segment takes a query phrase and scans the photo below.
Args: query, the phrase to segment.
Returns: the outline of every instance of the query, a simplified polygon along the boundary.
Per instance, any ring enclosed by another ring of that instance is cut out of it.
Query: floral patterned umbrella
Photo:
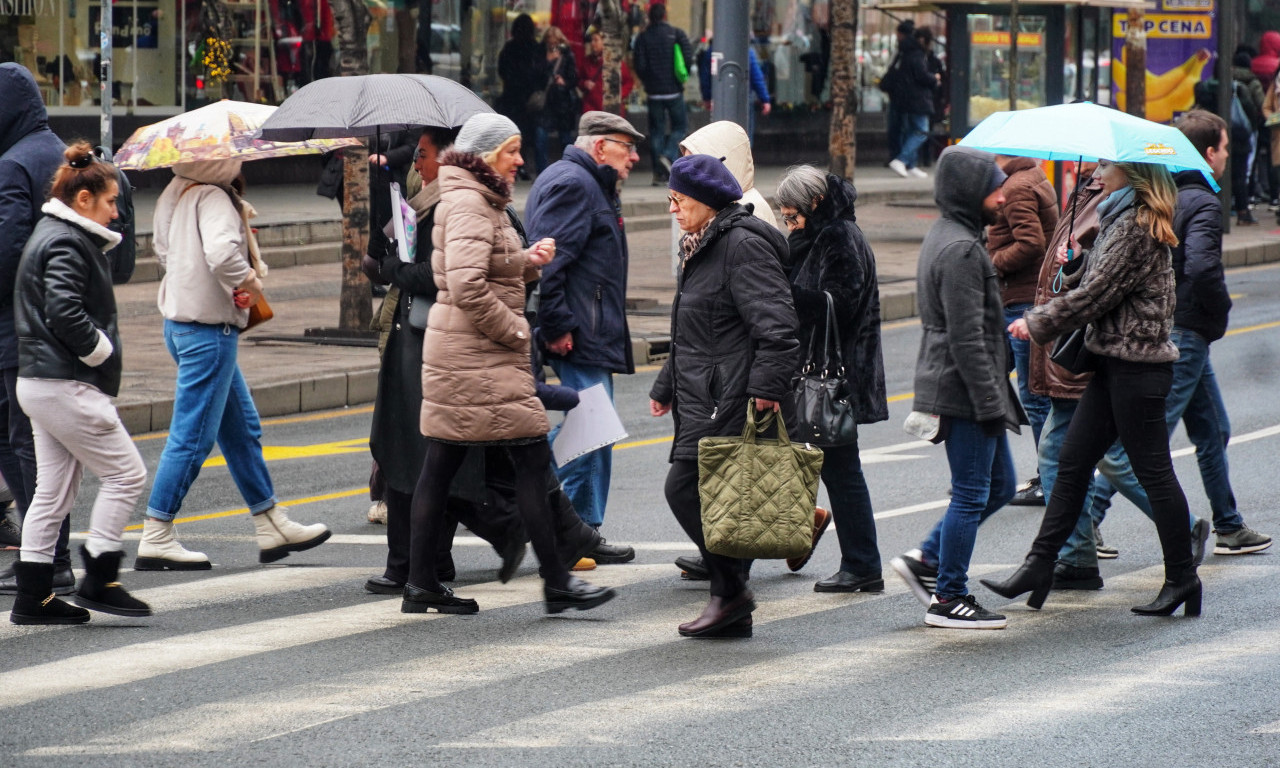
[[[359,146],[361,142],[354,139],[313,139],[295,142],[279,142],[254,139],[255,134],[266,120],[277,110],[274,106],[225,99],[139,129],[122,146],[113,159],[119,167],[128,170],[149,170],[167,167],[180,163],[230,159],[255,160],[282,156],[324,153],[348,146]]]

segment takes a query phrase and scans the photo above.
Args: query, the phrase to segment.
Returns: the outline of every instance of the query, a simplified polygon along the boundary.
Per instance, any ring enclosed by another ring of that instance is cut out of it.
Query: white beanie
[[[453,150],[484,156],[494,151],[510,138],[520,134],[520,130],[512,120],[500,114],[491,112],[473,114],[463,125],[454,143]]]

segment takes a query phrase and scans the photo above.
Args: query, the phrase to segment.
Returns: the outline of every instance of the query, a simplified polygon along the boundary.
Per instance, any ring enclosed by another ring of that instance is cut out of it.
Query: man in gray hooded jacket
[[[954,145],[943,151],[936,169],[935,198],[941,215],[922,243],[918,264],[917,292],[922,335],[916,370],[914,411],[933,417],[939,427],[933,442],[944,442],[951,471],[952,497],[944,516],[920,547],[893,559],[891,565],[927,609],[925,623],[930,626],[966,629],[1000,629],[1006,626],[1006,617],[984,610],[967,591],[967,572],[979,524],[1014,496],[1015,474],[1005,432],[1027,422],[1008,378],[1010,365],[999,279],[985,247],[985,226],[993,221],[1005,201],[1001,187],[1006,177],[992,154]]]

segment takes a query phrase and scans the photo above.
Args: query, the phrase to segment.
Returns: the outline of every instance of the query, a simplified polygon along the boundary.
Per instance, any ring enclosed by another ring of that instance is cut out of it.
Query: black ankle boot
[[[1015,598],[1027,592],[1031,593],[1026,605],[1034,609],[1041,608],[1052,586],[1054,562],[1050,560],[1042,560],[1033,556],[1028,556],[1021,567],[1004,582],[995,582],[985,579],[979,580],[983,585],[1005,598]]]
[[[84,624],[90,620],[89,612],[58,599],[52,592],[54,566],[50,563],[19,562],[14,562],[14,571],[17,582],[17,595],[10,617],[12,623],[22,625]]]
[[[80,549],[86,572],[73,599],[81,607],[116,615],[132,617],[151,616],[151,610],[147,604],[131,596],[118,582],[119,568],[123,555],[122,551],[105,552],[94,558],[83,544]]]
[[[1197,617],[1201,614],[1202,600],[1202,585],[1194,568],[1189,572],[1177,578],[1172,579],[1167,576],[1158,595],[1153,602],[1143,606],[1136,606],[1131,609],[1136,614],[1148,616],[1171,616],[1179,606],[1185,605],[1184,615],[1188,617]]]

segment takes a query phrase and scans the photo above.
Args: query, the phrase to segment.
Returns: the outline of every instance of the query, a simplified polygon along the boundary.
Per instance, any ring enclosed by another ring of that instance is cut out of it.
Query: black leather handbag
[[[857,437],[857,423],[854,405],[850,400],[833,300],[829,293],[824,292],[827,305],[820,362],[815,356],[816,329],[811,337],[806,361],[794,385],[793,396],[796,410],[798,439],[822,447],[836,447],[854,443]]]
[[[1085,328],[1081,327],[1058,338],[1050,355],[1050,360],[1062,368],[1073,374],[1080,374],[1097,370],[1097,355],[1085,347]]]

